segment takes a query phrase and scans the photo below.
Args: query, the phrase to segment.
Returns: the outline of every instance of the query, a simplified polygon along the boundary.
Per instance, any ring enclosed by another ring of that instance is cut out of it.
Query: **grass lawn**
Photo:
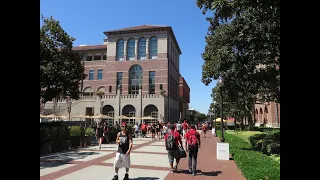
[[[246,178],[248,180],[262,180],[266,179],[271,180],[280,180],[280,164],[268,156],[257,151],[251,150],[251,146],[249,142],[245,138],[251,133],[245,133],[240,136],[236,135],[237,132],[230,132],[226,131],[225,136],[226,142],[228,142],[230,147],[230,154],[232,154],[235,162]],[[222,132],[218,131],[218,136],[220,136]]]

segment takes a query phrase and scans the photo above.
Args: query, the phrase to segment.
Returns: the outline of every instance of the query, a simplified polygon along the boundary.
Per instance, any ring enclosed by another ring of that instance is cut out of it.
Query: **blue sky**
[[[74,45],[76,46],[81,44],[94,45],[103,43],[103,38],[105,38],[104,31],[147,24],[160,25],[168,25],[172,27],[182,52],[180,59],[180,72],[187,82],[191,90],[190,107],[206,114],[211,102],[211,90],[217,82],[213,81],[209,86],[205,86],[201,81],[203,59],[200,54],[204,52],[205,43],[205,36],[209,25],[201,11],[196,5],[196,0],[128,0],[40,0],[40,13],[47,17],[51,16],[60,22],[65,31],[70,35],[76,39]]]

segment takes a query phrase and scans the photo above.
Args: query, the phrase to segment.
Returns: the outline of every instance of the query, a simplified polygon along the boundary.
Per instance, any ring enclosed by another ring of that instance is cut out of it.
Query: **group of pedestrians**
[[[192,175],[196,175],[197,160],[198,154],[199,149],[201,146],[200,134],[197,132],[195,124],[188,125],[188,124],[185,120],[181,125],[180,121],[176,123],[172,123],[163,124],[161,128],[165,131],[162,131],[166,149],[168,154],[168,159],[172,174],[178,172],[178,167],[181,157],[181,150],[188,154],[188,163],[189,171]],[[119,168],[124,167],[126,170],[126,172],[123,180],[129,180],[130,157],[130,153],[132,149],[133,143],[132,136],[132,132],[127,132],[127,125],[124,121],[121,125],[121,131],[117,134],[116,143],[118,144],[118,148],[114,162],[115,174],[112,180],[118,180],[118,172]],[[145,123],[140,126],[134,129],[135,133],[140,130],[142,137],[146,137],[144,131],[147,131],[147,124]],[[154,133],[161,132],[159,128],[158,132],[156,127]],[[154,136],[152,136],[152,128],[151,133],[152,140],[155,140]],[[185,144],[182,143],[182,138],[186,139],[185,140]],[[160,135],[158,135],[159,139],[160,141]]]

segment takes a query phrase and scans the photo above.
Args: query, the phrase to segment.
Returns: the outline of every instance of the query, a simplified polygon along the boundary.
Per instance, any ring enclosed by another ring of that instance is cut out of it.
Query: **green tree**
[[[81,62],[80,55],[72,50],[74,38],[70,37],[63,29],[58,22],[51,17],[47,18],[42,17],[43,24],[40,28],[40,97],[44,99],[44,103],[45,102],[49,101],[56,97],[64,97],[68,95],[75,99],[79,98],[79,84],[86,76],[84,73],[84,68]]]
[[[205,50],[202,56],[205,61],[203,67],[202,82],[208,85],[213,79],[217,79],[222,76],[225,84],[224,91],[231,100],[238,100],[239,96],[248,98],[241,98],[247,109],[256,99],[262,102],[269,101],[275,101],[280,103],[280,8],[280,0],[273,1],[265,0],[204,0],[197,0],[197,4],[204,14],[209,11],[214,13],[213,17],[206,18],[210,23],[206,39],[206,45]]]
[[[208,118],[207,117],[205,114],[198,112],[195,114],[195,118],[198,118],[196,119],[200,121],[204,121]]]

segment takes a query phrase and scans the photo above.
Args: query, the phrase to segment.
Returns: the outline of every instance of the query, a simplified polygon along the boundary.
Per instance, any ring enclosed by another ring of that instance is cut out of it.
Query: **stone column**
[[[150,59],[149,56],[149,39],[146,39],[146,59]]]
[[[120,93],[121,85],[118,85],[117,89],[116,100],[116,105],[117,109],[115,109],[114,116],[116,117],[121,115],[121,95]],[[118,119],[114,119],[119,123],[120,123],[120,120]]]
[[[135,60],[137,60],[138,54],[138,40],[135,40]]]

